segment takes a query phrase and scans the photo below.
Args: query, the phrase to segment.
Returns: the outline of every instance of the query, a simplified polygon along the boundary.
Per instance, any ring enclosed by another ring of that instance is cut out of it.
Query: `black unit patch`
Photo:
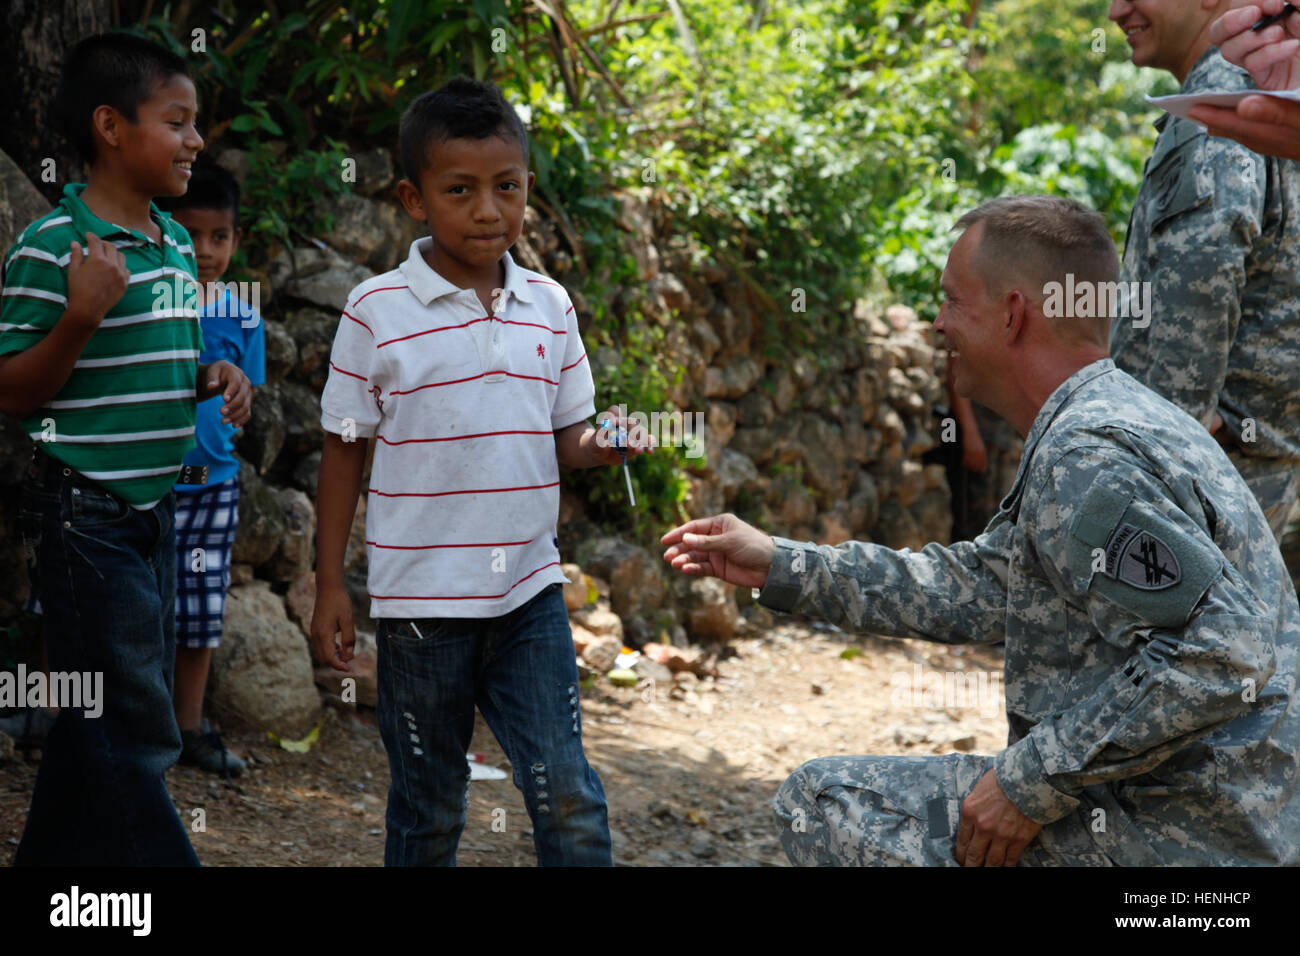
[[[1150,591],[1162,590],[1177,585],[1182,579],[1181,567],[1172,549],[1159,536],[1124,522],[1116,528],[1106,545],[1106,574],[1139,589]]]

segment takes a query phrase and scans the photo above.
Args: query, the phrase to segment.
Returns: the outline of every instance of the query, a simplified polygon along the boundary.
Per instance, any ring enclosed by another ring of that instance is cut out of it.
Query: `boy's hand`
[[[328,586],[320,589],[319,583],[310,630],[312,644],[318,660],[339,671],[350,672],[347,662],[352,660],[354,653],[355,637],[352,602],[343,586]],[[336,634],[341,636],[336,642]]]
[[[653,450],[657,443],[645,427],[631,418],[620,418],[618,406],[614,406],[597,416],[598,428],[584,436],[587,454],[597,463],[607,465],[619,465],[623,463],[623,453],[629,460]],[[625,443],[621,449],[616,446],[617,432],[620,427],[627,428]],[[600,423],[606,423],[606,427],[600,427]]]
[[[224,359],[206,366],[206,387],[196,392],[198,400],[203,401],[220,393],[227,404],[223,405],[221,410],[223,423],[230,423],[237,427],[244,425],[251,418],[252,385],[246,374],[236,366]]]
[[[112,244],[91,233],[86,233],[87,243],[84,249],[79,242],[71,243],[67,277],[68,299],[66,314],[71,315],[78,324],[97,329],[106,313],[124,296],[130,276],[123,254]]]

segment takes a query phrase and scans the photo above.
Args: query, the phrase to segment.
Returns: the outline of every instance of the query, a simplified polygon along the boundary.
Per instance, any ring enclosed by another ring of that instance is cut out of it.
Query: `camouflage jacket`
[[[1120,315],[1112,325],[1110,349],[1118,366],[1207,425],[1217,410],[1245,453],[1267,458],[1300,459],[1300,163],[1262,156],[1229,139],[1209,137],[1201,124],[1164,114],[1156,124],[1159,135],[1148,161],[1126,235],[1122,280],[1149,284],[1151,314],[1136,320]],[[1248,73],[1226,62],[1213,47],[1198,60],[1182,86],[1181,93],[1253,89]]]
[[[854,542],[833,548],[778,539],[773,565],[758,600],[771,608],[804,613],[867,632],[945,642],[1006,642],[1004,682],[1010,741],[993,763],[1001,787],[1022,812],[1041,824],[1082,813],[1099,850],[1120,864],[1300,863],[1300,704],[1296,703],[1300,605],[1262,512],[1222,449],[1196,421],[1103,359],[1080,369],[1053,392],[1034,420],[1013,488],[984,533],[972,542],[927,545],[920,553]]]

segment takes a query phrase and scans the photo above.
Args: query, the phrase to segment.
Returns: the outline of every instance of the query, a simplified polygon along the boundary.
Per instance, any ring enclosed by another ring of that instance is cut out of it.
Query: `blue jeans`
[[[555,583],[515,610],[498,618],[381,619],[378,624],[378,719],[392,774],[387,809],[386,866],[455,865],[456,849],[465,824],[469,778],[466,756],[472,737],[477,705],[513,767],[513,783],[522,792],[532,823],[539,865],[612,865],[605,796],[598,777],[587,762],[582,748],[577,670],[570,628],[560,586]]]
[[[163,773],[180,757],[181,741],[172,703],[176,561],[174,546],[174,492],[146,512],[138,510],[59,463],[45,467],[34,464],[23,487],[19,517],[34,588],[43,607],[47,656],[51,672],[102,672],[102,714],[89,718],[82,709],[62,708],[44,747],[27,822],[14,865],[198,865],[198,860],[167,790]]]

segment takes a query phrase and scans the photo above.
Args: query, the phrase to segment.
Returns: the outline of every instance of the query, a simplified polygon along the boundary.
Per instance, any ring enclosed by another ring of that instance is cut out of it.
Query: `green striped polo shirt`
[[[4,260],[0,301],[0,355],[32,348],[57,324],[67,306],[67,269],[73,240],[85,247],[87,231],[113,243],[124,256],[130,275],[127,291],[109,311],[83,350],[67,382],[55,396],[22,421],[24,429],[45,451],[139,509],[149,509],[165,497],[175,483],[185,455],[195,444],[197,362],[203,345],[196,305],[196,267],[191,241],[185,229],[151,204],[151,218],[162,227],[162,246],[143,234],[99,219],[80,198],[85,185],[68,185],[58,206],[22,231]]]

